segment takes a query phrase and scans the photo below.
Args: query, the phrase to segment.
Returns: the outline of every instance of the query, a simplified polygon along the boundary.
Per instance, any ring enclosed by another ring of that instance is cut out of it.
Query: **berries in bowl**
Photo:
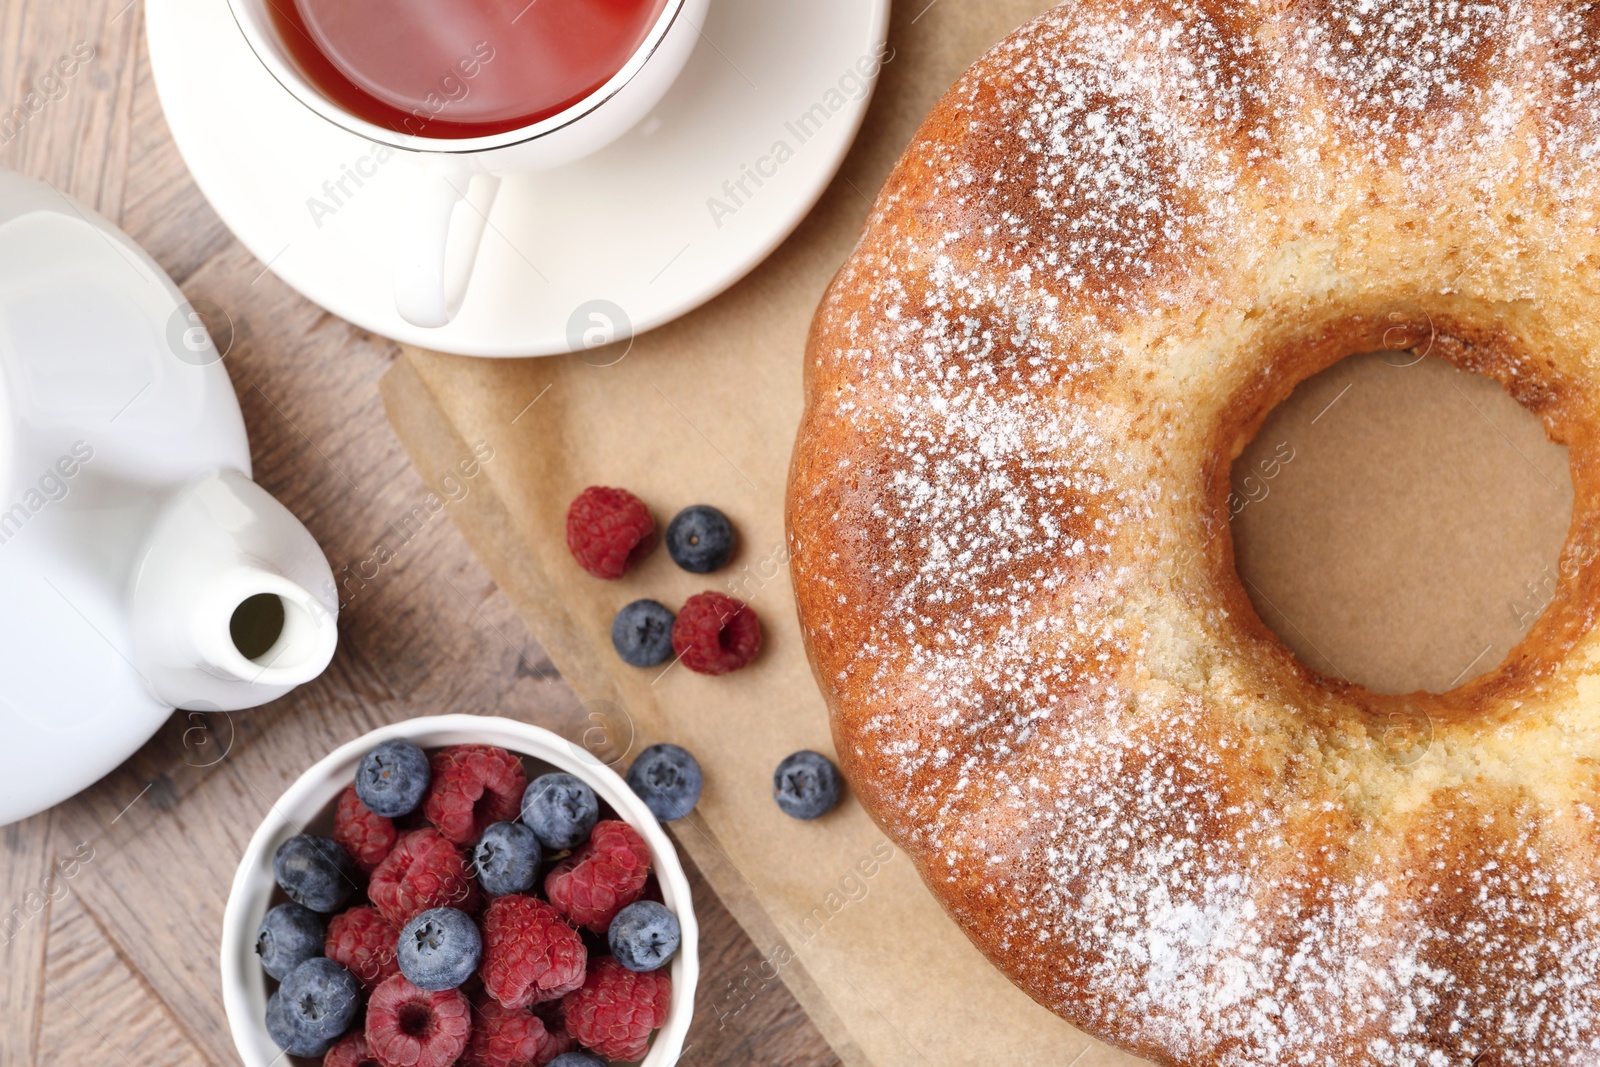
[[[547,730],[507,719],[456,715],[415,719],[385,727],[338,749],[304,773],[272,807],[245,851],[225,909],[221,953],[224,1006],[245,1067],[384,1064],[538,1067],[575,1053],[593,1057],[575,1062],[669,1064],[677,1060],[690,1022],[697,974],[697,931],[686,876],[652,809],[613,772],[584,751]]]

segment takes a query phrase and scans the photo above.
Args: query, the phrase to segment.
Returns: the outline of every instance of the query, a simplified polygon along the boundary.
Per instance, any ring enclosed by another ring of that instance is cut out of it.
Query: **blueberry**
[[[679,921],[663,904],[642,899],[622,909],[613,920],[608,930],[608,942],[613,957],[626,969],[637,972],[654,971],[666,964],[677,951],[681,943],[681,931]]]
[[[414,986],[427,991],[440,991],[459,987],[477,968],[482,955],[481,935],[473,919],[464,912],[453,908],[441,907],[425,910],[406,923],[401,932],[397,947],[397,960],[402,973]]]
[[[679,746],[668,744],[657,744],[644,749],[630,767],[626,777],[628,784],[660,821],[669,821],[683,818],[693,810],[702,792],[703,776],[699,764],[691,754]]]
[[[809,820],[819,818],[835,808],[841,797],[841,777],[835,765],[824,756],[814,751],[802,750],[787,757],[780,763],[774,774],[774,797],[779,807],[787,814],[798,819]]]
[[[527,892],[535,883],[542,859],[541,847],[536,834],[523,823],[497,822],[487,827],[472,853],[472,866],[485,892],[497,896]]]
[[[359,763],[355,776],[355,786],[358,797],[367,808],[378,815],[394,818],[409,814],[420,805],[431,781],[431,772],[428,757],[418,746],[404,739],[392,739],[382,743],[365,755]]]
[[[278,1013],[290,1039],[307,1044],[334,1041],[349,1029],[361,1005],[359,982],[347,969],[330,959],[315,957],[299,964],[283,982],[275,996],[279,1001]],[[273,1013],[269,1004],[268,1018],[270,1027]],[[286,1051],[293,1051],[279,1041]]]
[[[255,948],[263,968],[270,977],[282,982],[293,969],[307,959],[323,955],[327,924],[320,915],[298,904],[284,903],[269,910],[259,927]]]
[[[321,1058],[333,1043],[332,1039],[314,1039],[297,1032],[285,1010],[286,1002],[280,989],[272,994],[267,1001],[265,1024],[269,1038],[288,1055],[310,1058]]]
[[[522,803],[522,821],[531,829],[545,848],[555,851],[573,850],[588,838],[599,816],[598,800],[593,790],[585,783],[571,775],[563,773],[548,773],[535,779],[525,790]]]
[[[315,912],[330,913],[339,910],[353,892],[355,871],[351,859],[341,846],[327,838],[301,834],[288,839],[278,849],[272,862],[276,881],[293,901]]]
[[[548,1067],[607,1067],[606,1061],[586,1051],[574,1051],[559,1055],[549,1062]]]
[[[611,626],[612,643],[619,656],[630,665],[638,667],[651,667],[663,663],[673,655],[672,634],[675,616],[668,608],[653,599],[639,599],[627,605],[615,616]]]
[[[669,523],[665,536],[665,541],[670,557],[680,568],[693,573],[709,573],[725,565],[732,556],[734,548],[734,531],[727,517],[717,509],[706,505],[695,505],[680,511]]]

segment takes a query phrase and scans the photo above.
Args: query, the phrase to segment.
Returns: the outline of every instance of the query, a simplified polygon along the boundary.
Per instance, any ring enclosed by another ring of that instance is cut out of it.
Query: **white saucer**
[[[618,337],[659,326],[711,299],[757,265],[795,228],[829,184],[853,139],[871,95],[857,68],[875,70],[885,53],[889,0],[714,0],[695,53],[661,106],[621,140],[594,156],[559,169],[506,179],[495,201],[467,298],[453,323],[431,331],[400,319],[391,292],[399,159],[380,160],[375,146],[317,117],[283,90],[256,60],[222,0],[147,0],[146,22],[154,78],[173,136],[198,185],[226,224],[272,271],[311,300],[363,328],[406,343],[466,355],[513,357],[565,353],[585,346],[585,332],[610,319]]]

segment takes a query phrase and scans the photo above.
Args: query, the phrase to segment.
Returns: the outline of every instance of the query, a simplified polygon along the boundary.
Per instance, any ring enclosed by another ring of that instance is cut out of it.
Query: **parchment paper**
[[[673,830],[769,961],[712,996],[718,1024],[738,1027],[740,1007],[764,982],[785,981],[849,1065],[1070,1064],[1095,1067],[1138,1062],[1077,1032],[1018,993],[971,947],[853,800],[814,825],[785,818],[769,798],[773,767],[796,748],[832,751],[825,710],[804,656],[784,562],[783,489],[793,434],[801,411],[801,359],[808,322],[827,282],[854,242],[872,195],[923,116],[965,66],[1045,3],[916,0],[895,10],[892,54],[857,146],[818,207],[772,258],[731,291],[685,319],[622,345],[576,357],[521,361],[472,360],[408,350],[382,383],[390,418],[424,477],[437,487],[478,440],[496,449],[483,481],[451,511],[504,591],[592,711],[591,747],[606,760],[663,739],[691,748],[707,769],[707,787],[696,814]],[[1237,520],[1241,561],[1285,617],[1262,613],[1314,667],[1386,682],[1489,669],[1499,660],[1493,649],[1472,660],[1495,610],[1516,621],[1507,604],[1554,565],[1563,527],[1562,458],[1526,414],[1489,384],[1443,368],[1403,369],[1347,362],[1301,390],[1272,416],[1235,471],[1257,475]],[[710,502],[730,514],[742,541],[726,571],[702,577],[680,572],[660,549],[622,581],[602,582],[579,571],[565,551],[562,525],[568,501],[587,484],[624,485],[645,498],[662,526],[682,506]],[[753,666],[723,679],[626,667],[609,648],[609,621],[621,605],[646,595],[674,607],[707,587],[728,591],[752,604],[763,624],[766,645]],[[1423,607],[1398,617],[1386,604],[1423,588],[1451,563],[1449,544],[1483,540],[1487,507],[1513,535],[1465,563],[1478,594],[1441,612]],[[1448,516],[1444,542],[1437,527],[1349,557],[1367,561],[1362,583],[1340,581],[1340,543],[1373,522],[1405,522],[1418,509]],[[1340,483],[1343,458],[1372,443],[1407,475],[1378,493],[1376,460]],[[1450,450],[1477,450],[1456,476],[1438,479],[1419,452],[1444,433]],[[1350,500],[1395,497],[1412,509],[1371,510],[1349,518]],[[1263,482],[1260,467],[1286,439],[1296,455]],[[1398,386],[1381,375],[1408,374],[1404,404],[1384,403]],[[1484,615],[1469,641],[1461,638],[1460,610]],[[1504,643],[1518,632],[1502,619],[1493,639]],[[1533,486],[1508,502],[1505,485]]]
[[[1573,500],[1566,450],[1545,439],[1542,424],[1492,381],[1408,351],[1350,357],[1301,384],[1287,402],[1275,409],[1234,467],[1233,532],[1237,565],[1259,613],[1303,662],[1330,676],[1347,678],[1380,692],[1445,691],[1499,665],[1552,597]]]

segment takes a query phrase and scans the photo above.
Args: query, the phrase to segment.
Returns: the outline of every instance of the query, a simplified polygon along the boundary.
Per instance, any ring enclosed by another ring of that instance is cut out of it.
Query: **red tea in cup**
[[[524,127],[562,111],[596,91],[621,70],[641,47],[668,0],[269,0],[268,7],[284,47],[305,75],[327,98],[354,115],[378,126],[420,137],[457,138],[484,136]]]

